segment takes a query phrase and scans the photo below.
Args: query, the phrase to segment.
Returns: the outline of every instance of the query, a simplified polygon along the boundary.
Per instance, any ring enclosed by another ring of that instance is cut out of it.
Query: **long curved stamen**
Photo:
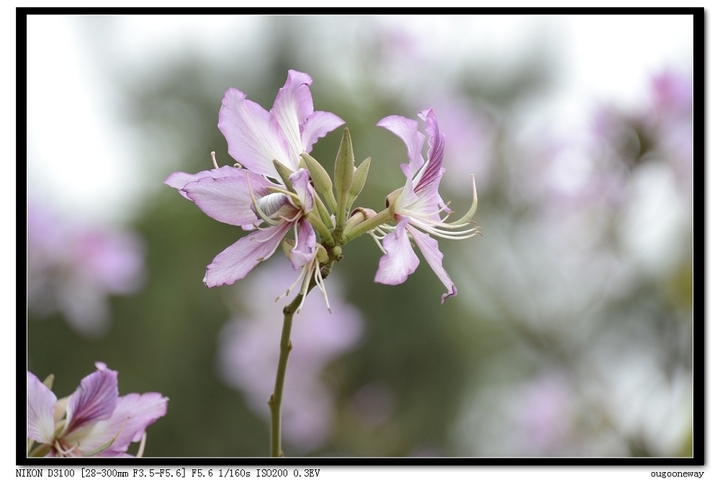
[[[279,299],[289,295],[290,293],[294,288],[300,281],[300,280],[305,278],[304,277],[306,272],[306,266],[303,266],[303,267],[300,274],[290,287],[288,287],[284,293],[275,298],[276,303]]]
[[[320,245],[316,245],[314,255],[312,260],[302,267],[301,273],[289,288],[274,300],[277,301],[281,298],[288,296],[298,283],[302,281],[300,292],[303,296],[301,302],[296,311],[299,314],[307,297],[310,281],[314,279],[325,301],[328,311],[332,313],[322,275],[320,264],[317,255]]]
[[[479,229],[475,226],[475,222],[468,222],[464,224],[456,225],[451,225],[417,216],[408,216],[414,225],[435,231],[442,232],[448,235],[453,236],[462,235]],[[465,227],[466,230],[456,231]]]
[[[61,457],[68,457],[74,451],[79,448],[79,443],[67,449],[64,449],[60,440],[55,440],[54,444],[53,445],[56,451],[59,452]]]
[[[211,156],[213,164],[216,170],[220,168],[216,160],[215,152],[213,151],[211,151]]]
[[[396,227],[391,225],[383,224],[373,229],[367,233],[371,236],[383,254],[387,254],[387,252],[382,245],[381,242],[388,234],[395,231]]]
[[[141,439],[140,442],[136,456],[136,458],[141,458],[143,455],[146,442],[146,439],[147,435],[144,431]]]
[[[279,299],[289,295],[290,293],[301,280],[304,280],[307,275],[310,271],[310,267],[312,266],[313,262],[317,262],[317,249],[321,247],[316,246],[315,254],[312,261],[302,267],[300,274],[290,287],[282,294],[275,298],[276,303]]]
[[[383,253],[383,254],[387,254],[387,252],[383,247],[380,241],[380,239],[378,235],[373,231],[369,232],[371,236],[379,248]],[[384,237],[386,234],[382,237],[380,238],[384,238]]]
[[[410,224],[434,236],[441,238],[453,240],[458,240],[470,238],[481,233],[477,227],[461,231],[445,231],[437,227],[444,227],[444,225],[440,226],[436,226],[416,221],[412,218],[410,220]]]
[[[475,214],[478,202],[477,195],[476,186],[474,176],[474,174],[470,174],[471,178],[473,190],[473,198],[471,206],[469,210],[462,218],[448,224],[446,225],[455,225],[466,224]]]
[[[302,286],[301,292],[303,296],[300,304],[297,309],[297,314],[299,314],[304,303],[307,297],[308,290],[309,288],[309,284],[311,279],[310,270],[314,265],[315,259],[307,264],[304,268],[307,268],[307,272],[304,279]]]
[[[329,313],[332,313],[331,309],[329,305],[329,301],[326,289],[325,288],[321,270],[319,263],[316,256],[315,264],[314,273],[316,283],[324,299]]]
[[[452,211],[438,221],[434,219],[434,215],[439,215],[445,211],[444,208],[428,213],[419,214],[414,212],[412,209],[406,209],[401,209],[396,213],[402,216],[412,217],[423,221],[427,223],[449,225],[444,222],[452,212]]]
[[[299,210],[296,210],[292,217],[287,217],[283,214],[279,214],[278,217],[280,219],[287,222],[295,222],[301,217],[302,217],[303,212]]]

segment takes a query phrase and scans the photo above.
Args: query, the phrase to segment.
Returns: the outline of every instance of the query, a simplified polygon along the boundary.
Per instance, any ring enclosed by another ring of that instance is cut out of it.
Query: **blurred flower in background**
[[[498,382],[495,392],[484,380],[456,426],[472,455],[673,456],[684,449],[691,423],[692,397],[688,387],[691,381],[691,312],[683,285],[691,282],[691,213],[687,187],[680,179],[692,178],[691,141],[667,143],[668,138],[691,133],[691,97],[686,89],[690,82],[677,73],[667,72],[648,80],[648,102],[628,112],[606,103],[594,118],[594,124],[564,140],[542,137],[525,143],[509,179],[521,195],[514,196],[510,205],[522,212],[521,221],[511,224],[493,219],[486,226],[489,255],[478,258],[475,279],[482,294],[468,300],[485,315],[494,316],[503,311],[497,321],[509,321],[528,348],[513,361],[536,372],[564,364],[562,375],[534,373],[526,381]]]
[[[282,421],[283,437],[300,452],[305,453],[321,447],[330,436],[333,426],[335,393],[332,378],[326,378],[324,372],[328,364],[355,348],[360,340],[363,327],[362,316],[356,307],[343,302],[342,276],[334,272],[325,282],[329,294],[334,299],[333,312],[329,314],[320,291],[310,292],[301,312],[296,315],[292,338],[292,348],[286,374]],[[295,274],[288,264],[276,260],[264,267],[251,284],[245,284],[234,290],[237,296],[235,317],[221,330],[219,337],[218,367],[221,378],[229,385],[241,391],[254,412],[269,422],[268,400],[274,388],[284,305],[290,301],[274,301],[294,278]]]
[[[142,285],[145,273],[144,244],[136,233],[115,228],[95,227],[68,222],[33,201],[28,206],[27,231],[27,253],[28,309],[39,317],[46,317],[58,311],[77,332],[89,337],[98,337],[107,333],[112,315],[107,297],[115,295],[127,295],[137,292]]]

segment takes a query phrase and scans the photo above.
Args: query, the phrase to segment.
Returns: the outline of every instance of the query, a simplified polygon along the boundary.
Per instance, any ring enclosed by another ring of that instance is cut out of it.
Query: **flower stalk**
[[[280,343],[280,354],[274,390],[268,402],[271,414],[271,457],[283,457],[281,439],[281,414],[282,400],[285,376],[290,352],[292,349],[292,344],[290,339],[293,317],[304,297],[302,292],[296,295],[292,302],[285,307],[283,311],[284,317]],[[314,280],[312,280],[307,293],[315,286]]]
[[[293,318],[301,307],[305,298],[315,286],[319,284],[314,275],[309,278],[308,288],[303,288],[283,310],[284,319],[280,342],[280,352],[274,390],[268,401],[271,415],[271,457],[284,457],[282,449],[282,438],[281,419],[283,392],[286,372],[290,353],[292,349],[291,334]],[[319,267],[319,273],[323,279],[329,275],[335,262],[342,258],[342,250],[337,246],[328,251],[324,261]],[[320,287],[324,295],[324,287],[320,283]]]

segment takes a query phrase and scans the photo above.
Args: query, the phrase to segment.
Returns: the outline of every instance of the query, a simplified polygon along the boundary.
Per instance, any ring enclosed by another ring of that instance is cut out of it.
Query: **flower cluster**
[[[385,209],[378,213],[368,208],[352,208],[353,203],[364,186],[370,163],[369,157],[356,168],[349,131],[345,129],[335,164],[334,179],[309,153],[317,140],[345,123],[336,114],[315,110],[309,88],[312,80],[308,74],[290,70],[285,84],[280,90],[270,111],[247,99],[245,94],[235,89],[226,92],[219,115],[219,128],[227,140],[230,154],[237,162],[234,167],[217,165],[213,154],[214,169],[192,174],[176,171],[165,182],[211,217],[251,232],[216,256],[205,272],[204,284],[209,287],[230,284],[245,277],[254,267],[271,256],[281,244],[294,269],[302,272],[287,294],[298,282],[303,296],[317,284],[330,308],[323,282],[334,263],[342,258],[342,245],[367,232],[374,237],[383,252],[375,282],[393,285],[401,284],[417,267],[420,262],[412,249],[411,241],[415,243],[447,290],[442,299],[457,294],[457,289],[442,265],[443,256],[432,236],[454,239],[468,238],[480,232],[471,221],[477,202],[473,179],[473,206],[464,217],[454,222],[445,222],[450,210],[440,197],[438,188],[443,172],[444,135],[440,133],[433,109],[424,110],[419,117],[426,122],[429,147],[426,161],[422,156],[423,135],[419,132],[417,122],[400,116],[390,116],[377,123],[399,136],[407,145],[410,162],[401,166],[407,184],[388,196]],[[291,230],[294,238],[285,238]]]
[[[146,436],[145,431],[150,424],[166,414],[168,398],[154,392],[142,394],[133,393],[123,396],[118,395],[117,371],[109,370],[105,364],[98,362],[96,371],[84,378],[75,392],[59,400],[51,390],[52,376],[42,383],[32,372],[27,372],[27,431],[29,456],[78,457],[98,456],[103,457],[129,457],[127,450],[131,442],[141,442],[137,456],[142,456]]]

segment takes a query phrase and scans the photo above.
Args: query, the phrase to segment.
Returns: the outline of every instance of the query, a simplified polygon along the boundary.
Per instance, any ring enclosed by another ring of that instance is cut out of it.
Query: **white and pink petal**
[[[314,188],[311,183],[309,171],[305,169],[301,169],[289,176],[291,183],[301,202],[303,211],[308,212],[312,211],[314,204]]]
[[[288,157],[288,142],[279,129],[277,122],[271,114],[256,103],[246,99],[245,94],[231,87],[226,93],[223,99],[219,117],[218,127],[227,140],[229,154],[238,162],[246,168],[256,173],[272,178],[278,178],[277,173],[272,162],[274,158],[289,167],[291,163]]]
[[[419,259],[413,250],[407,234],[406,228],[408,220],[403,218],[396,227],[395,231],[387,234],[383,242],[383,247],[387,253],[380,258],[378,269],[375,276],[374,282],[390,285],[397,285],[405,282],[409,275],[413,273],[419,265]]]
[[[304,152],[309,153],[312,151],[312,147],[318,140],[345,123],[342,119],[333,113],[321,111],[314,111],[307,119],[304,123],[300,125],[301,139]]]
[[[185,185],[181,190],[191,200],[207,215],[216,220],[228,224],[238,226],[257,225],[260,221],[252,208],[253,202],[253,196],[256,200],[270,193],[265,189],[272,184],[263,177],[242,169],[243,175],[226,176],[221,178],[213,178],[207,177],[195,182]]]
[[[79,449],[86,454],[102,449],[97,456],[123,456],[131,443],[140,441],[147,427],[166,414],[168,399],[159,393],[151,392],[143,394],[132,393],[119,398],[115,409],[111,417],[96,424],[84,431],[79,431],[73,435],[68,435],[65,440],[72,444],[79,444]]]
[[[419,193],[426,189],[437,191],[440,180],[444,171],[442,167],[444,153],[445,135],[440,133],[436,117],[432,109],[428,109],[419,114],[420,118],[426,121],[425,128],[428,138],[429,149],[427,153],[428,160],[415,184],[415,191]]]
[[[443,255],[439,248],[438,243],[435,239],[411,226],[408,224],[407,229],[412,236],[415,243],[423,255],[429,265],[443,284],[449,290],[441,298],[442,304],[447,297],[457,295],[457,289],[442,265]]]
[[[301,137],[300,126],[313,113],[313,102],[309,87],[313,79],[306,73],[289,70],[285,85],[279,91],[270,113],[277,122],[283,135],[287,140],[290,150],[296,157],[291,165],[286,165],[294,170],[297,168],[300,154],[303,150]]]
[[[200,179],[211,178],[215,179],[236,176],[242,176],[243,170],[238,168],[228,166],[224,166],[217,169],[207,170],[199,172],[195,174],[190,174],[183,172],[173,172],[164,182],[165,184],[177,189],[182,196],[189,199],[183,188],[190,183],[199,181]]]
[[[240,279],[244,278],[254,267],[271,256],[277,248],[287,232],[293,225],[289,222],[283,222],[275,226],[264,228],[247,235],[228,247],[215,257],[212,263],[208,266],[203,281],[208,288],[226,284],[229,285]]]
[[[102,368],[96,371],[82,379],[81,383],[74,393],[70,395],[67,406],[67,422],[63,431],[69,433],[78,428],[109,418],[114,410],[118,396],[117,371]]]
[[[31,372],[27,372],[27,437],[39,443],[46,444],[52,444],[54,437],[54,421],[53,414],[57,398],[53,392],[46,386]]]
[[[297,269],[309,263],[315,257],[316,236],[312,225],[305,218],[301,218],[296,225],[296,239],[295,246],[289,251],[289,256],[293,269]]]
[[[414,174],[423,166],[423,160],[421,152],[424,137],[418,130],[418,122],[398,115],[393,115],[384,118],[379,121],[377,125],[390,131],[403,140],[406,145],[410,162],[407,164],[402,164],[401,168],[407,179],[413,178]]]

